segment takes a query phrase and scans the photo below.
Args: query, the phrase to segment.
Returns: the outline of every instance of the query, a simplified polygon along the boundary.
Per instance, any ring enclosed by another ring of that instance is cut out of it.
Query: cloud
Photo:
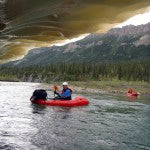
[[[124,22],[116,26],[117,27],[122,27],[128,25],[135,25],[135,26],[148,23],[150,22],[150,8],[148,9],[147,10],[144,14],[140,14],[132,17],[127,20]]]
[[[107,31],[111,28],[133,16],[137,14],[143,13],[150,4],[150,0],[120,0],[62,0],[31,0],[9,0],[0,2],[0,63],[21,58],[26,55],[29,50],[34,47],[47,47],[57,43],[61,43],[65,40],[80,36],[89,33],[102,33]]]

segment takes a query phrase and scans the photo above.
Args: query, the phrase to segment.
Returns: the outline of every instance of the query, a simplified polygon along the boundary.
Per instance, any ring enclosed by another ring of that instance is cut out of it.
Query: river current
[[[0,149],[11,150],[84,150],[132,150],[150,150],[150,101],[149,96],[142,96],[136,100],[130,99],[125,96],[104,95],[82,95],[90,100],[90,106],[70,108],[59,107],[45,106],[34,105],[30,103],[29,99],[35,89],[41,88],[41,85],[37,83],[32,83],[0,82]],[[48,91],[49,98],[53,96],[52,92]],[[74,94],[73,97],[78,96]]]

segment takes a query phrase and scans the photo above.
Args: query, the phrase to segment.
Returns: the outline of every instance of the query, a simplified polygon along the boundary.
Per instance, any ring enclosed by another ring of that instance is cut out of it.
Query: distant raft
[[[130,97],[138,97],[140,93],[136,92],[134,89],[130,88],[127,93],[127,96]]]
[[[44,105],[57,106],[70,107],[81,106],[85,106],[89,104],[89,100],[83,97],[79,96],[77,97],[72,100],[36,100],[38,101],[34,102],[35,104]]]
[[[127,96],[130,97],[138,97],[139,95],[139,93],[137,92],[133,92],[135,93],[127,93]]]

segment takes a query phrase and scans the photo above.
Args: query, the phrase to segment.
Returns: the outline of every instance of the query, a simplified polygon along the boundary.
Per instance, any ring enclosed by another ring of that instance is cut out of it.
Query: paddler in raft
[[[132,97],[132,96],[136,97],[141,93],[136,92],[134,89],[130,88],[127,93],[127,96]]]
[[[57,88],[56,90],[55,88],[54,95],[56,94],[57,96],[53,99],[56,100],[71,100],[72,99],[71,94],[72,96],[72,90],[68,87],[68,83],[66,82],[65,82],[61,85],[63,85],[63,89],[61,93],[61,94],[57,92]]]

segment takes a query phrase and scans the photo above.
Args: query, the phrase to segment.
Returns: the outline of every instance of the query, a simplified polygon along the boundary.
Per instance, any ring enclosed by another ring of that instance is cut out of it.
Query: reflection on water
[[[46,150],[50,149],[55,150],[68,150],[72,149],[77,150],[85,149],[92,150],[106,149],[107,150],[118,149],[122,150],[127,149],[134,149],[138,150],[143,149],[149,149],[150,145],[149,140],[150,142],[150,103],[148,99],[150,97],[141,97],[135,101],[130,101],[127,97],[123,96],[101,95],[83,95],[88,97],[91,103],[90,105],[85,107],[65,108],[61,107],[41,106],[30,103],[29,99],[32,93],[36,88],[40,88],[40,84],[26,83],[18,83],[0,82],[0,93],[1,97],[0,102],[0,149],[19,149]],[[49,96],[53,97],[53,93],[48,92]]]

